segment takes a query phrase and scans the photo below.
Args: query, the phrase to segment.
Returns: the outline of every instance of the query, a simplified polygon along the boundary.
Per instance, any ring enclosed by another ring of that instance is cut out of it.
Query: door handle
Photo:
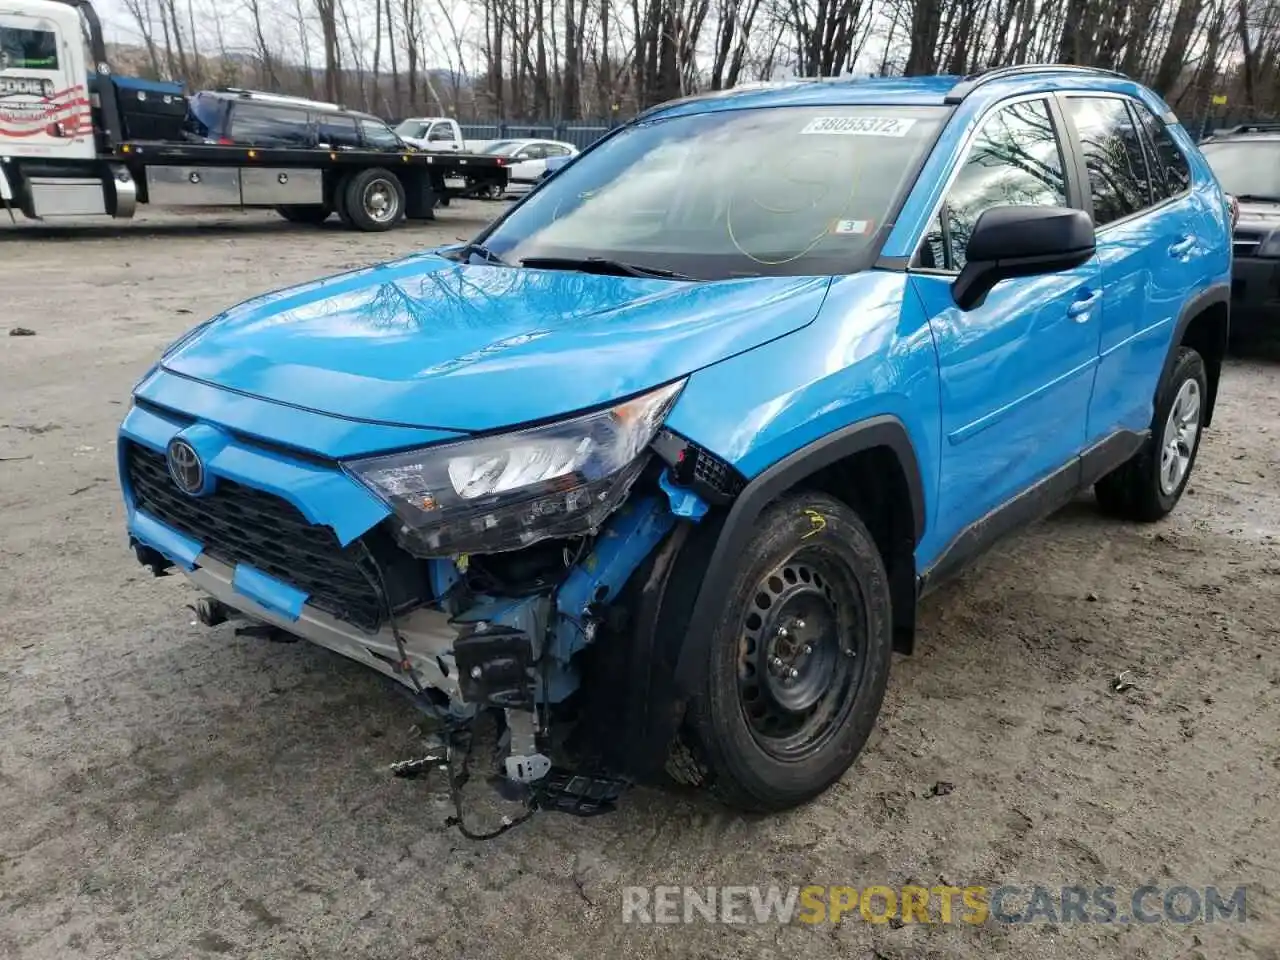
[[[1181,259],[1191,254],[1196,244],[1196,238],[1191,235],[1183,235],[1180,239],[1168,248],[1168,253],[1172,257]]]
[[[1099,301],[1102,294],[1098,291],[1093,291],[1077,299],[1067,307],[1067,315],[1081,322],[1086,322],[1092,309]]]

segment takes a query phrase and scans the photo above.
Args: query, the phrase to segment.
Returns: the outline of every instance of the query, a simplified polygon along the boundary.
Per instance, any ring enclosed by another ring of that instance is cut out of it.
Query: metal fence
[[[554,140],[571,143],[581,149],[588,146],[612,128],[604,123],[517,121],[495,121],[486,123],[459,123],[463,136],[466,140],[486,140],[535,138]]]

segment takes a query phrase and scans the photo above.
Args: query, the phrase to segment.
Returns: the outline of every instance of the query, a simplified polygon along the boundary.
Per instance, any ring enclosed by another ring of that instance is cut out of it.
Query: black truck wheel
[[[1101,509],[1111,515],[1140,522],[1155,522],[1170,513],[1185,490],[1199,449],[1208,394],[1208,383],[1204,363],[1199,353],[1190,348],[1181,347],[1170,373],[1158,387],[1150,435],[1137,454],[1095,484],[1095,495]]]
[[[403,186],[394,174],[382,168],[373,168],[352,173],[347,180],[344,189],[345,212],[355,228],[365,232],[379,232],[389,230],[403,218],[405,211],[405,194]]]
[[[892,616],[888,579],[877,545],[856,513],[838,500],[822,494],[797,494],[776,501],[758,520],[757,532],[738,561],[734,583],[710,644],[703,688],[695,692],[668,762],[668,772],[682,782],[699,781],[730,806],[753,811],[783,810],[814,798],[848,770],[870,735],[885,692],[892,650]]]
[[[322,205],[281,205],[276,208],[277,212],[287,221],[293,223],[317,226],[323,224],[329,217],[332,212],[329,207]]]

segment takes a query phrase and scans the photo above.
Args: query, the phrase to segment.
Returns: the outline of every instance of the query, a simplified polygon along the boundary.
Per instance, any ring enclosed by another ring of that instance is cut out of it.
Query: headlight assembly
[[[595,413],[516,432],[355,461],[345,465],[350,473],[391,506],[398,521],[397,535],[403,547],[421,558],[471,553],[489,553],[519,549],[543,539],[581,535],[595,529],[622,501],[647,460],[644,453],[684,385],[682,380]]]

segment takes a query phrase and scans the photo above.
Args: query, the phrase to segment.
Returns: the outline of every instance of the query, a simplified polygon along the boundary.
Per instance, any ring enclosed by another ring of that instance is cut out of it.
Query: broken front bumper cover
[[[264,623],[348,657],[416,691],[410,669],[423,687],[434,688],[447,695],[452,703],[462,699],[452,649],[459,633],[445,613],[425,608],[397,617],[397,626],[408,661],[408,670],[402,662],[395,632],[386,626],[374,633],[366,633],[304,602],[294,611],[284,609],[272,594],[273,588],[291,589],[260,574],[249,578],[241,576],[245,567],[236,568],[201,553],[184,573],[197,587],[227,607],[249,619]],[[246,593],[246,587],[258,596]]]

